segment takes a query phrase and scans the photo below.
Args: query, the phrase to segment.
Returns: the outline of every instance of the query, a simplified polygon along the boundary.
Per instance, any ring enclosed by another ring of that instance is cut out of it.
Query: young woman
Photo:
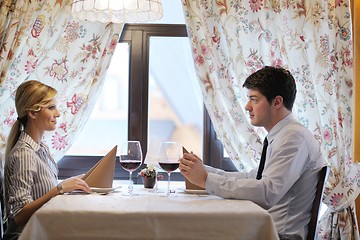
[[[18,117],[11,130],[7,143],[5,155],[4,180],[4,189],[5,221],[9,222],[3,239],[17,239],[21,232],[24,226],[35,211],[54,196],[76,190],[82,190],[87,193],[91,192],[89,186],[82,180],[80,176],[70,178],[58,183],[58,169],[56,163],[50,154],[48,147],[42,141],[43,135],[45,131],[53,131],[56,127],[57,119],[60,115],[56,105],[55,96],[58,92],[53,88],[35,80],[30,80],[21,84],[16,91],[15,104]]]

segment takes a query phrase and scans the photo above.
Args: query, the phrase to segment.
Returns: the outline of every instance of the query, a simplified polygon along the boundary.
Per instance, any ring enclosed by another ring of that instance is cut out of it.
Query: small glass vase
[[[145,188],[148,188],[152,189],[155,185],[156,181],[155,177],[143,177],[143,183]]]

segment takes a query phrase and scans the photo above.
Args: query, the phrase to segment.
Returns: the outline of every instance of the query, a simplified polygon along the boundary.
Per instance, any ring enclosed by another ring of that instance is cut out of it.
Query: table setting
[[[202,192],[187,193],[185,187],[185,182],[172,182],[173,192],[167,197],[167,181],[160,181],[157,192],[140,185],[133,185],[133,195],[129,195],[126,181],[114,182],[114,190],[105,193],[77,194],[68,194],[60,195],[52,199],[35,213],[26,225],[19,239],[247,239],[251,240],[262,239],[278,239],[274,224],[270,215],[262,208],[250,201],[224,199]]]
[[[251,201],[226,199],[211,195],[201,188],[189,188],[189,183],[182,181],[171,181],[171,173],[177,169],[183,149],[180,145],[174,142],[163,142],[158,145],[157,151],[153,151],[144,159],[148,169],[152,169],[157,171],[150,173],[156,175],[156,183],[154,187],[146,187],[142,184],[132,184],[132,173],[142,165],[142,154],[140,143],[136,141],[128,141],[121,145],[119,152],[116,146],[89,171],[84,179],[92,189],[92,193],[75,192],[59,195],[51,199],[35,212],[26,225],[19,239],[23,240],[32,239],[57,239],[61,240],[74,239],[167,239],[196,239],[242,239],[249,240],[278,239],[275,226],[269,213]],[[117,155],[122,167],[129,172],[129,180],[114,180],[111,175],[115,161]],[[157,172],[162,169],[169,177],[164,181],[159,181]],[[110,174],[110,176],[102,178],[103,174]],[[98,179],[101,184],[97,184]]]

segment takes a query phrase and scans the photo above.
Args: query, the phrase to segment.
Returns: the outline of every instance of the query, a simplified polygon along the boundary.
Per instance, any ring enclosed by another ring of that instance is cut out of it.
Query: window
[[[156,139],[175,140],[187,148],[192,150],[202,157],[205,163],[226,170],[236,170],[230,159],[224,155],[223,146],[217,138],[207,112],[203,106],[200,91],[196,85],[196,78],[190,49],[179,49],[179,45],[190,48],[183,13],[181,1],[163,1],[163,8],[164,17],[159,21],[149,24],[140,24],[136,25],[126,24],[122,33],[105,80],[101,95],[91,116],[74,143],[65,156],[58,163],[61,178],[77,175],[85,172],[89,169],[116,144],[120,144],[126,140],[140,140],[145,157],[147,152],[147,146]],[[115,179],[128,179],[128,173],[121,168],[119,162],[116,160]],[[187,93],[189,88],[194,91],[182,98],[178,95],[181,89]],[[173,179],[182,179],[181,175],[175,173]],[[163,49],[161,55],[159,55],[159,49]],[[98,141],[103,138],[109,141]],[[164,69],[168,71],[158,71]]]
[[[160,100],[157,95],[164,93],[170,95],[175,93],[158,90],[162,88],[179,90],[185,82],[163,72],[156,72],[156,68],[171,68],[177,65],[171,65],[166,57],[160,56],[160,61],[156,60],[156,46],[164,47],[168,42],[169,51],[179,42],[188,40],[185,25],[148,24],[146,25],[125,25],[116,50],[124,52],[112,60],[112,69],[116,69],[122,74],[117,78],[110,68],[102,91],[103,96],[96,106],[96,110],[101,109],[101,114],[89,121],[83,132],[89,131],[90,135],[79,136],[78,141],[92,145],[91,149],[97,149],[98,153],[91,153],[87,151],[70,149],[67,155],[59,161],[60,177],[64,178],[86,172],[90,168],[108,151],[114,146],[102,142],[100,146],[98,141],[99,137],[94,136],[95,132],[101,132],[113,142],[122,142],[127,139],[140,141],[142,146],[148,146],[149,139],[161,129],[162,138],[171,131],[169,129],[174,128],[178,130],[178,135],[195,136],[196,141],[190,145],[183,139],[175,139],[191,149],[198,148],[197,153],[199,153],[207,164],[227,170],[236,170],[231,161],[223,156],[223,147],[217,139],[210,120],[202,105],[202,101],[193,96],[193,103],[188,103],[184,106],[170,108],[170,111],[186,111],[186,105],[201,105],[198,111],[193,109],[193,113],[198,115],[190,121],[183,121],[191,124],[178,126],[176,116],[182,115],[173,113],[175,120],[167,121],[154,108],[160,104],[165,109],[180,102],[182,103],[181,99],[161,98],[176,102],[171,103]],[[127,179],[128,175],[116,161],[115,179]],[[156,76],[157,81],[153,80],[152,71],[163,76]],[[182,179],[180,174],[174,174],[173,180]],[[149,90],[156,95],[149,97]],[[148,148],[143,148],[144,157]],[[177,66],[180,70],[183,64]],[[173,69],[170,73],[176,74]],[[187,60],[192,64],[191,58]],[[108,117],[105,123],[104,117]],[[159,86],[166,84],[170,86]]]

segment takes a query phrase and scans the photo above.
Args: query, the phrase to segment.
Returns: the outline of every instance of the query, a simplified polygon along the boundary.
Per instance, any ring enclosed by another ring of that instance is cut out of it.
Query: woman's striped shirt
[[[7,191],[9,198],[8,205],[10,212],[10,217],[14,217],[25,205],[43,196],[58,183],[58,169],[54,160],[51,156],[48,147],[43,143],[38,144],[27,134],[25,132],[21,132],[20,137],[10,153],[5,166],[4,177],[5,182],[4,187],[5,191]]]

